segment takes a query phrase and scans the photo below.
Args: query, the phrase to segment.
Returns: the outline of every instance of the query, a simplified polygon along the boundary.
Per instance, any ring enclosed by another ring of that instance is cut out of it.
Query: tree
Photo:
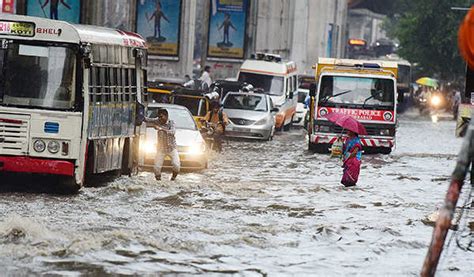
[[[450,8],[454,6],[466,6],[466,0],[396,0],[389,8],[388,17],[384,25],[388,36],[399,41],[400,45],[398,52],[399,56],[413,63],[418,65],[418,69],[426,75],[434,76],[442,80],[451,81],[455,81],[464,77],[465,65],[459,53],[457,41],[457,34],[459,26],[463,19],[465,12],[455,11]]]

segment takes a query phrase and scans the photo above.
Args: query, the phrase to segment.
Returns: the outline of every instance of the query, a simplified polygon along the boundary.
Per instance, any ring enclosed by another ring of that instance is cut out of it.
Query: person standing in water
[[[347,133],[347,137],[343,145],[343,176],[341,182],[344,186],[349,187],[355,186],[358,180],[360,172],[362,152],[362,144],[358,134],[352,131],[348,130]]]
[[[63,4],[67,9],[71,10],[71,7],[63,0],[47,0],[42,4],[41,9],[45,10],[44,9],[49,2],[50,4],[50,19],[54,19],[58,20],[58,8],[59,4]]]
[[[166,156],[170,156],[173,170],[171,181],[174,181],[180,171],[180,159],[179,154],[177,148],[175,134],[176,133],[174,121],[169,120],[168,112],[165,108],[160,108],[157,113],[158,114],[157,118],[150,118],[146,117],[145,121],[154,127],[157,131],[157,147],[158,147],[155,158],[154,167],[154,171],[156,180],[160,182],[161,178],[162,166],[164,162]]]

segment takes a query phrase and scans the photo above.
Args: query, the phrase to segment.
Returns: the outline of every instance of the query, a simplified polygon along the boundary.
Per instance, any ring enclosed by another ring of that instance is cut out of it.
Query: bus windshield
[[[393,108],[395,103],[394,98],[395,94],[394,81],[390,79],[363,77],[328,76],[323,76],[321,80],[321,85],[319,95],[319,104],[322,106],[338,106],[384,108]]]
[[[238,81],[246,82],[254,86],[255,89],[261,89],[270,95],[281,96],[284,94],[283,87],[283,77],[274,76],[270,75],[257,74],[245,72],[240,72],[239,76]]]
[[[75,93],[75,69],[76,61],[75,52],[72,48],[60,46],[35,46],[13,42],[8,44],[7,48],[0,50],[0,78],[0,104],[7,105],[30,107],[35,107],[64,110],[73,108]]]

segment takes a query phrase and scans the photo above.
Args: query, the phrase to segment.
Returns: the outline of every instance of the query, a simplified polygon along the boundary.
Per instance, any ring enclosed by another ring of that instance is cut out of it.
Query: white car
[[[181,163],[181,168],[185,170],[203,169],[208,167],[208,155],[205,142],[189,110],[185,107],[172,104],[150,103],[148,106],[147,116],[153,118],[157,116],[158,109],[166,109],[169,115],[169,119],[174,121],[176,130],[176,141]],[[144,170],[153,171],[154,160],[157,149],[157,130],[150,126],[147,126],[145,139],[140,146],[140,167]],[[163,165],[163,169],[171,168],[171,163],[168,156]]]
[[[274,107],[270,96],[266,94],[258,93],[229,92],[223,100],[223,108],[229,119],[229,124],[226,128],[226,136],[228,137],[252,139],[263,140],[272,140],[275,130],[275,115],[278,111],[278,109]]]
[[[293,123],[299,126],[304,126],[304,123],[306,115],[308,111],[308,109],[306,106],[305,101],[309,94],[309,90],[307,89],[299,88],[298,91],[298,100],[296,110],[296,112]]]

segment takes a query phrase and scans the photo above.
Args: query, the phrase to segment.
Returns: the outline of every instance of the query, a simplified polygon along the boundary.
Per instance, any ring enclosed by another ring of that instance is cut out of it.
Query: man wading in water
[[[157,118],[145,118],[145,122],[151,124],[157,131],[157,150],[155,158],[154,167],[154,171],[156,180],[161,180],[161,176],[162,166],[164,162],[165,157],[168,156],[171,158],[171,162],[173,170],[173,173],[171,179],[173,181],[175,180],[180,170],[180,161],[179,154],[177,150],[175,135],[175,125],[173,121],[168,119],[168,111],[162,108],[158,110],[158,114]]]

